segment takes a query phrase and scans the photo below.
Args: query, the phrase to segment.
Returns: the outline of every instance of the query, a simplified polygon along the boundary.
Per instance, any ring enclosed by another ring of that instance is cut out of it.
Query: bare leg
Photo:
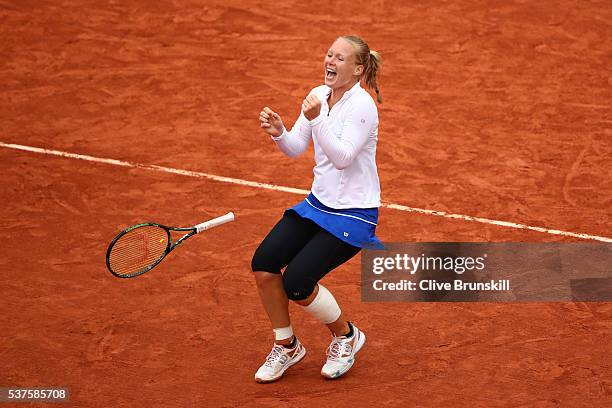
[[[273,328],[282,328],[290,325],[290,320],[288,308],[288,300],[283,285],[282,275],[266,272],[258,271],[254,273],[259,293],[262,303],[271,323]],[[293,338],[293,337],[281,340],[276,340],[275,343],[280,344],[290,344]]]
[[[339,318],[335,321],[331,323],[327,324],[328,329],[336,336],[343,336],[349,333],[350,329],[347,322],[344,318],[344,316],[342,313]],[[294,302],[302,306],[306,306],[310,305],[317,295],[319,290],[319,286],[317,285],[314,290],[312,294],[307,298],[303,300],[297,300]]]

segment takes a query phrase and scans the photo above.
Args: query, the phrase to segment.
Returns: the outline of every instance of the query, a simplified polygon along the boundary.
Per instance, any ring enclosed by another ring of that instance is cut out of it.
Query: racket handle
[[[199,233],[208,229],[227,223],[233,221],[235,217],[234,216],[233,212],[229,212],[229,213],[202,223],[195,226],[197,233]]]

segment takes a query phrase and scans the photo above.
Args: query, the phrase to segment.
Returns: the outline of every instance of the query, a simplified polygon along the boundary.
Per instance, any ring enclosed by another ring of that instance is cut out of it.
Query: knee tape
[[[324,324],[328,324],[337,321],[341,314],[341,311],[334,297],[325,287],[320,284],[317,285],[319,289],[316,297],[308,306],[304,306],[303,309]]]

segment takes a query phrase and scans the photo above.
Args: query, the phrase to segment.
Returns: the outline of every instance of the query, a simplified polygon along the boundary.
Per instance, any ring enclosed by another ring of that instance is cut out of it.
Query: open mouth
[[[328,79],[330,80],[335,78],[337,74],[336,71],[330,69],[326,69],[326,79]]]

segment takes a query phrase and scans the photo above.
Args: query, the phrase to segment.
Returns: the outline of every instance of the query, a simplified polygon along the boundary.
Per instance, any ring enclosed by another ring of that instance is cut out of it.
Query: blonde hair
[[[361,37],[354,35],[344,35],[339,37],[351,43],[356,48],[356,64],[364,66],[364,73],[362,74],[362,78],[366,86],[375,91],[378,103],[382,103],[382,99],[377,81],[378,74],[382,65],[382,60],[379,53],[370,49],[368,45]]]

